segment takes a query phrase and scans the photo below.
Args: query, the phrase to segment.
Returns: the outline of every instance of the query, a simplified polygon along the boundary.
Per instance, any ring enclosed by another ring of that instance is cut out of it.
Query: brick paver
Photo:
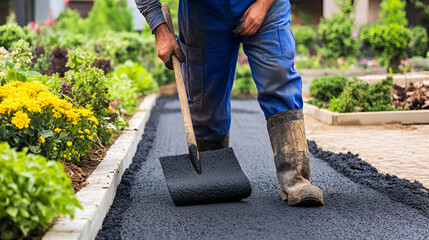
[[[306,115],[306,130],[308,139],[313,140],[323,149],[334,152],[346,152],[350,151],[354,154],[359,154],[360,158],[374,166],[379,172],[384,173],[392,174],[412,181],[416,180],[422,183],[425,187],[429,188],[429,125],[410,125],[406,126],[402,125],[364,126],[332,126],[319,121],[310,115]]]

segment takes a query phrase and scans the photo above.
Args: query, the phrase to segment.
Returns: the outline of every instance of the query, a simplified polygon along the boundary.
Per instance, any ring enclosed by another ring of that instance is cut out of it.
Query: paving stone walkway
[[[359,154],[360,158],[374,166],[381,173],[397,175],[398,177],[407,179],[411,181],[417,180],[422,183],[425,187],[429,188],[429,125],[393,125],[371,126],[332,126],[319,121],[310,115],[305,115],[307,139],[316,141],[319,147],[327,151],[331,151],[336,153],[349,151],[355,154]]]

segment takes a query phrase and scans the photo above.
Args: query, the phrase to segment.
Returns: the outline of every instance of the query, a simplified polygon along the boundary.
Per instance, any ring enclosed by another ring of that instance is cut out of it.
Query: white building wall
[[[64,1],[62,0],[35,0],[35,9],[34,7],[35,15],[34,13],[35,18],[35,22],[43,22],[43,20],[48,20],[51,16],[49,16],[49,12],[51,12],[52,16],[52,17],[56,18],[64,8]]]
[[[368,12],[369,6],[369,0],[359,0],[357,3],[356,7],[355,16],[355,24],[356,26],[360,26],[364,24],[368,23],[369,17],[369,10]]]
[[[370,0],[358,0],[357,5],[356,3],[355,20],[355,26],[358,27],[371,21],[371,19],[375,17],[369,14],[374,14],[373,10],[370,13]],[[330,18],[334,13],[338,13],[341,11],[340,10],[335,1],[336,0],[324,0],[323,3],[323,17],[328,18]],[[382,0],[376,0],[379,2]]]
[[[52,10],[52,14],[54,18],[57,18],[61,12],[65,7],[65,4],[63,0],[49,0],[51,9]]]
[[[340,12],[340,10],[335,1],[336,0],[323,0],[323,17],[325,18],[329,18],[335,13],[336,13]]]
[[[142,30],[145,23],[146,22],[143,16],[139,11],[136,6],[135,0],[128,0],[128,7],[131,9],[133,17],[133,22],[134,30],[139,31],[141,31]]]

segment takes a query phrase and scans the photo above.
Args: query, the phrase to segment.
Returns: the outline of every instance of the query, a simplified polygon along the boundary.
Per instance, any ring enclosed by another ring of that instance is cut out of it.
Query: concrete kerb
[[[313,105],[305,103],[303,109],[305,114],[309,114],[313,116],[317,119],[323,122],[333,125],[372,125],[395,124],[422,124],[429,123],[429,110],[420,110],[398,111],[369,112],[345,113],[337,113],[324,109],[320,109]]]
[[[156,102],[157,94],[150,94],[144,98],[137,111],[129,122],[129,127],[127,127],[107,152],[103,160],[90,176],[87,180],[87,186],[79,191],[76,196],[79,201],[83,206],[83,210],[77,209],[76,210],[74,219],[63,217],[58,218],[52,228],[43,236],[42,240],[58,240],[65,239],[69,240],[76,239],[94,239],[102,225],[102,223],[115,197],[118,186],[124,172],[129,166],[136,151],[143,134],[145,125],[149,119],[151,111]]]
[[[386,68],[376,67],[378,68],[368,69],[342,69],[344,70],[338,69],[299,69],[298,72],[304,77],[315,77],[330,76],[337,75],[350,77],[359,76],[369,75],[380,74],[384,74],[388,71],[387,70]]]

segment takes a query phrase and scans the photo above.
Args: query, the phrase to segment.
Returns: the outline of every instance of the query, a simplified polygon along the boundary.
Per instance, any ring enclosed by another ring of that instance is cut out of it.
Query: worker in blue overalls
[[[179,27],[178,42],[170,32],[163,17],[159,0],[135,0],[138,8],[145,17],[155,36],[158,56],[168,68],[172,69],[171,57],[173,53],[182,63],[192,119],[199,150],[204,151],[229,147],[229,133],[231,118],[230,95],[234,79],[240,43],[242,43],[244,51],[248,58],[254,80],[258,90],[258,102],[265,115],[279,181],[282,189],[282,197],[289,205],[304,206],[323,206],[323,191],[310,183],[310,161],[303,120],[302,78],[294,68],[295,42],[290,27],[290,0],[180,0],[178,13]]]

